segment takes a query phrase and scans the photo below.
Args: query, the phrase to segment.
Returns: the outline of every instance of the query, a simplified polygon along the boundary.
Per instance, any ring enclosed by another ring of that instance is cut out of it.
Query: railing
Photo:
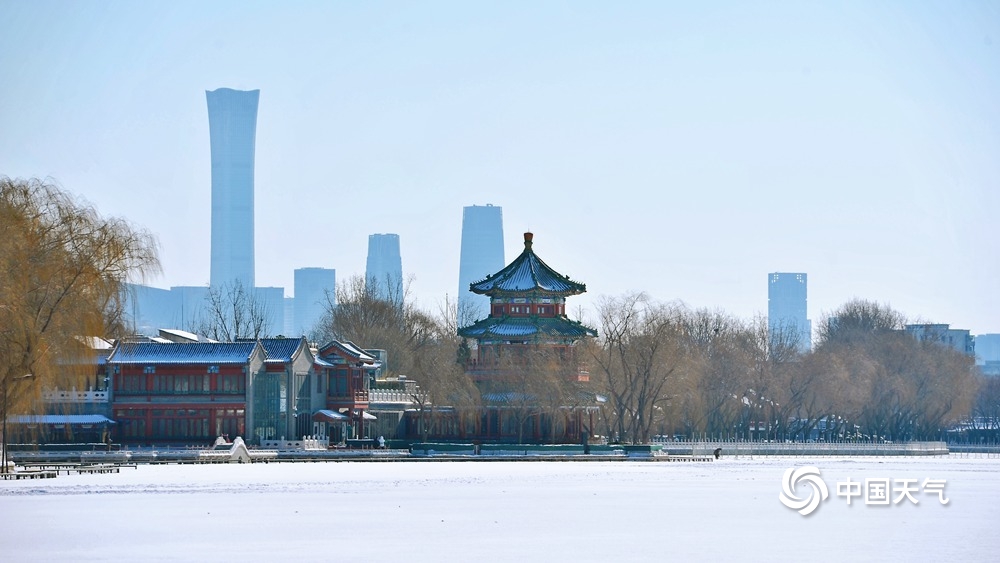
[[[413,403],[413,397],[414,393],[410,393],[402,390],[386,389],[373,389],[368,392],[369,402],[376,403],[380,402],[385,403]]]
[[[48,391],[43,391],[42,396],[43,400],[47,402],[78,403],[107,403],[109,400],[109,391],[79,391],[73,390],[69,391],[61,390],[50,390]]]
[[[662,444],[662,451],[673,454],[700,455],[712,454],[719,447],[723,456],[791,456],[814,455],[867,456],[907,456],[946,455],[950,454],[948,445],[942,441],[893,443],[888,442],[783,442],[727,441],[666,441],[653,443]]]
[[[301,439],[295,440],[263,440],[260,447],[264,449],[291,450],[325,450],[329,448],[329,441],[328,437],[320,436],[306,436]]]
[[[359,390],[361,391],[347,392],[332,392],[328,391],[326,395],[327,400],[337,402],[369,402],[369,391],[365,390]]]

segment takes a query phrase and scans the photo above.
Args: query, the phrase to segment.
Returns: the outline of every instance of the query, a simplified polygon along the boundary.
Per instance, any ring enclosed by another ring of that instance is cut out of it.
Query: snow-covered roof
[[[183,343],[193,343],[202,342],[213,343],[217,341],[211,339],[194,333],[178,329],[165,329],[161,328],[159,331],[160,337],[172,342]]]
[[[303,338],[264,338],[260,340],[265,350],[268,362],[291,362],[296,352],[303,343]]]
[[[105,423],[112,424],[116,423],[103,415],[95,414],[81,414],[79,415],[16,415],[8,418],[8,422],[15,424],[101,424]]]
[[[156,342],[124,342],[119,344],[108,359],[108,364],[180,364],[184,363],[205,364],[241,364],[247,362],[258,345],[257,341],[243,341],[234,343],[175,343],[167,344]]]
[[[316,412],[313,416],[313,421],[334,421],[338,422],[350,420],[350,417],[338,412],[326,409],[323,409]]]
[[[574,281],[554,270],[538,257],[532,249],[533,234],[525,232],[524,239],[525,248],[522,253],[512,262],[504,268],[480,281],[470,284],[470,292],[495,297],[513,295],[526,295],[531,294],[557,296],[569,296],[586,292],[586,285]]]
[[[77,336],[76,339],[88,347],[93,350],[109,350],[113,348],[113,344],[110,342],[102,338],[94,336]]]

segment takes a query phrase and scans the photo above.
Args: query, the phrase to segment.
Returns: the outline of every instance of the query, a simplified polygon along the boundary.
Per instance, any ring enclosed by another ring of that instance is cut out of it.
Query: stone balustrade
[[[52,403],[107,403],[110,399],[110,395],[108,391],[87,391],[65,390],[47,390],[42,392],[42,397],[44,401]]]

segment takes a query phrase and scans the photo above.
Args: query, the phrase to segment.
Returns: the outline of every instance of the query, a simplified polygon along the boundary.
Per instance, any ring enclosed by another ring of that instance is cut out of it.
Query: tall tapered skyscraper
[[[368,252],[366,266],[366,283],[373,287],[376,294],[380,299],[402,303],[403,295],[403,283],[399,234],[373,234],[369,236]]]
[[[488,275],[498,271],[505,266],[503,235],[502,207],[489,204],[483,206],[464,206],[459,271],[459,288],[457,299],[460,327],[489,316],[489,296],[473,294],[470,290],[470,284],[480,281]]]
[[[254,269],[254,173],[256,121],[260,90],[243,91],[221,88],[206,92],[210,127],[212,192],[211,209],[211,260],[210,283],[212,287],[222,287],[238,281],[247,289],[255,286]]]

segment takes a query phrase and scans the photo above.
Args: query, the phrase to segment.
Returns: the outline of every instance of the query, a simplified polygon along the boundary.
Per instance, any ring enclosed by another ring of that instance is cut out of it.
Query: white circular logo
[[[779,501],[787,507],[798,511],[801,515],[805,516],[811,513],[818,507],[820,502],[828,498],[828,489],[820,474],[820,470],[814,466],[806,466],[799,468],[790,468],[785,471],[782,481],[782,492],[779,496]],[[796,487],[800,481],[808,484],[811,488],[810,494],[804,499],[798,497],[795,491]]]

